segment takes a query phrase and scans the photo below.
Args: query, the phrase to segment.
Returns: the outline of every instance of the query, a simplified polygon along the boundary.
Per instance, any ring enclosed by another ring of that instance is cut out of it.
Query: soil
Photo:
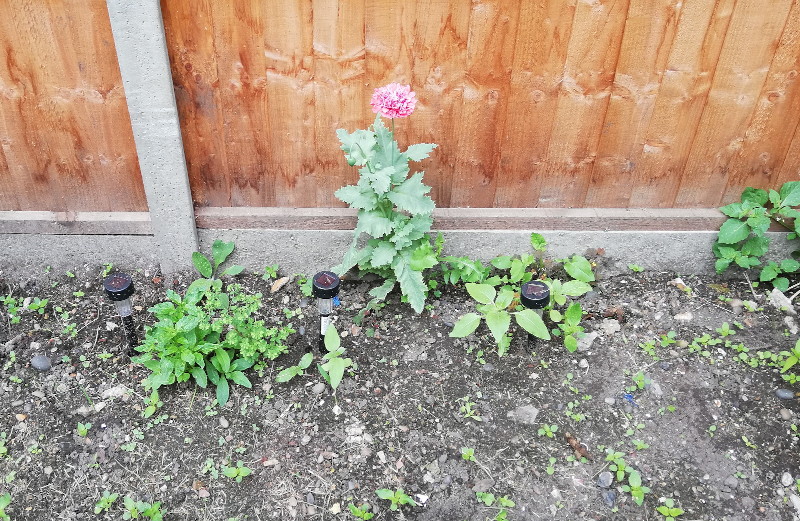
[[[791,520],[800,517],[800,407],[794,386],[784,381],[776,367],[743,363],[759,351],[787,351],[799,338],[793,311],[770,306],[762,289],[752,290],[747,281],[692,276],[647,272],[604,277],[601,261],[594,291],[581,298],[587,334],[578,352],[569,354],[558,341],[532,341],[516,330],[508,355],[498,358],[485,325],[465,340],[448,337],[454,321],[475,306],[462,287],[448,287],[418,316],[393,293],[383,308],[354,323],[376,282],[344,281],[335,315],[344,348],[357,365],[334,394],[315,369],[282,385],[273,380],[278,371],[317,346],[319,326],[315,303],[302,294],[296,278],[272,294],[270,281],[253,274],[237,277],[248,290],[265,294],[261,315],[270,323],[290,322],[298,332],[290,338],[290,350],[259,374],[251,372],[253,390],[233,385],[229,404],[216,407],[213,392],[185,383],[160,389],[163,405],[151,418],[143,418],[146,369],[130,362],[122,323],[102,291],[100,267],[83,265],[73,273],[49,273],[25,280],[0,279],[0,295],[49,300],[42,312],[23,308],[15,324],[0,306],[0,399],[3,405],[0,427],[8,453],[0,460],[1,489],[13,498],[6,512],[15,520],[122,519],[122,497],[160,503],[165,520],[353,519],[347,505],[370,503],[376,519],[457,520],[502,519],[501,507],[478,501],[476,491],[514,500],[507,519],[663,520],[656,510],[669,497],[684,511],[679,520]],[[164,277],[153,271],[130,267],[136,287],[134,316],[140,332],[154,320],[146,309],[164,299],[166,289],[185,290],[193,276]],[[618,450],[650,489],[640,507],[619,481],[608,482],[606,452]],[[374,491],[401,488],[419,504],[394,511]],[[223,475],[222,467],[240,460],[253,471],[239,482]],[[93,508],[104,491],[121,495],[108,511],[96,515]],[[697,350],[686,345],[705,334],[723,342]],[[35,355],[46,355],[53,366],[41,372],[30,365]],[[539,432],[543,425],[558,426],[552,437]],[[474,449],[474,462],[461,457],[463,448]],[[92,423],[85,436],[78,435],[78,424]],[[639,345],[655,339],[650,354]],[[727,322],[734,335],[719,333]]]

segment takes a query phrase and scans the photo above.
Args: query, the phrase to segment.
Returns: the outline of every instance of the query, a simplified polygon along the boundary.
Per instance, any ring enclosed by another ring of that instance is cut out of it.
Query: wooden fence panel
[[[99,211],[148,211],[105,1],[101,0],[7,0],[0,3],[0,45],[4,58],[0,63],[0,210]]]
[[[374,88],[392,82],[411,83],[419,100],[414,116],[394,122],[401,147],[416,142],[435,142],[441,146],[421,166],[439,207],[711,207],[735,199],[746,184],[765,187],[798,177],[800,84],[800,0],[737,1],[733,0],[598,0],[587,2],[499,0],[258,0],[161,0],[193,192],[197,205],[216,207],[341,207],[332,194],[339,186],[356,181],[357,169],[346,166],[335,135],[336,128],[365,128],[374,117],[367,104]]]

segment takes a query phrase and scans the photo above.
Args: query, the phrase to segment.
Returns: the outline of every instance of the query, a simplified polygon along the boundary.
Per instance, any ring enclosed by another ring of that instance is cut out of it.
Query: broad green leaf
[[[766,191],[762,189],[758,189],[750,187],[747,187],[743,192],[741,196],[741,202],[751,202],[756,204],[760,206],[764,206],[768,201],[769,197]]]
[[[354,185],[350,185],[338,189],[334,194],[337,198],[346,203],[352,208],[367,210],[373,210],[377,207],[378,201],[377,195],[370,189],[361,187]]]
[[[212,254],[214,261],[214,270],[227,259],[227,258],[233,251],[235,247],[234,242],[225,242],[218,239],[214,241],[212,248]]]
[[[309,352],[308,352],[303,355],[298,363],[298,367],[302,369],[305,369],[309,367],[313,360],[313,353]]]
[[[408,147],[406,151],[404,152],[408,159],[414,161],[420,161],[428,157],[429,155],[437,146],[436,144],[424,143],[420,143],[418,144],[414,144]]]
[[[232,265],[225,269],[222,273],[222,275],[226,275],[233,276],[240,274],[244,269],[244,267],[239,265]]]
[[[781,367],[781,372],[784,373],[790,369],[795,365],[798,363],[799,359],[794,356],[790,356],[792,357],[787,358],[782,368]]]
[[[467,313],[458,319],[449,335],[450,337],[461,338],[465,337],[473,333],[479,325],[481,320],[481,315],[474,313]]]
[[[252,384],[243,372],[239,371],[235,371],[230,374],[230,379],[237,384],[247,388],[252,388]]]
[[[336,134],[342,144],[341,149],[345,152],[345,156],[350,166],[360,166],[365,164],[373,154],[373,150],[377,143],[376,138],[374,133],[367,130],[359,129],[351,134],[343,129],[337,129]]]
[[[721,273],[725,271],[730,265],[732,260],[728,259],[718,259],[715,263],[715,268],[717,273]]]
[[[781,270],[786,273],[792,273],[800,269],[800,262],[793,259],[783,259],[780,264]]]
[[[347,251],[341,264],[332,268],[331,271],[339,275],[342,275],[360,263],[371,255],[372,249],[357,249],[354,244]]]
[[[537,251],[545,251],[546,249],[547,243],[544,237],[537,233],[532,233],[530,239],[532,248]]]
[[[781,197],[779,193],[777,191],[773,190],[769,190],[768,197],[770,203],[774,206],[779,206],[781,201]]]
[[[570,259],[564,262],[564,267],[568,274],[574,279],[584,282],[593,282],[595,279],[590,262],[584,257],[577,255],[575,255]]]
[[[217,382],[216,391],[216,396],[220,407],[224,407],[229,399],[229,385],[227,379],[222,375]]]
[[[578,348],[578,344],[577,340],[574,335],[568,335],[564,337],[564,345],[568,352],[572,353],[576,352]]]
[[[561,312],[559,310],[555,309],[551,309],[549,312],[549,316],[551,321],[555,323],[561,322],[563,320],[563,316]]]
[[[523,262],[519,259],[513,259],[511,265],[510,274],[509,274],[511,282],[519,282],[525,272],[526,267]]]
[[[800,205],[800,181],[791,181],[784,184],[779,191],[783,206],[791,206],[791,207]]]
[[[752,233],[759,236],[764,234],[768,229],[771,224],[771,219],[766,214],[762,213],[758,213],[746,219],[746,223],[751,229]]]
[[[195,316],[188,315],[181,318],[175,325],[176,329],[181,332],[185,332],[190,331],[197,327],[199,322],[199,318]]]
[[[231,365],[231,369],[235,371],[244,371],[248,369],[254,365],[254,360],[247,359],[243,358],[239,358],[233,361]]]
[[[741,251],[743,255],[757,257],[763,256],[768,251],[769,245],[769,238],[762,236],[754,236],[747,240],[742,247]]]
[[[422,183],[423,173],[419,172],[407,179],[401,184],[395,187],[389,192],[387,197],[402,211],[406,211],[412,214],[429,214],[434,210],[435,206],[434,202],[426,194],[432,189]]]
[[[732,218],[725,221],[719,231],[718,242],[725,244],[735,244],[746,239],[750,234],[751,228],[746,223]]]
[[[412,270],[421,271],[431,268],[438,264],[438,260],[433,248],[429,242],[424,242],[412,252],[410,259],[409,266]]]
[[[296,376],[303,373],[303,370],[296,366],[291,366],[286,368],[279,372],[275,379],[276,382],[280,383],[284,383],[289,381]]]
[[[510,269],[512,261],[512,256],[497,256],[489,262],[498,269]]]
[[[197,270],[202,276],[206,278],[210,278],[213,272],[213,270],[210,262],[202,253],[198,252],[194,252],[192,255],[192,261],[194,265]]]
[[[492,311],[487,313],[485,319],[487,325],[496,341],[496,342],[500,343],[504,334],[508,331],[510,325],[511,317],[509,313],[505,311]]]
[[[526,309],[514,314],[516,321],[525,331],[534,336],[545,340],[549,340],[550,336],[549,332],[541,317],[533,309]]]
[[[230,370],[230,366],[231,362],[230,355],[223,349],[219,348],[215,350],[215,354],[214,358],[217,362],[216,367],[223,373],[228,373]]]
[[[421,272],[410,269],[408,266],[397,266],[395,269],[395,274],[400,285],[401,291],[407,298],[410,305],[417,313],[421,313],[424,309],[426,285]]]
[[[774,279],[778,276],[780,272],[779,267],[775,262],[771,262],[766,266],[764,266],[760,273],[759,280],[763,282],[770,281]]]
[[[390,266],[397,252],[393,244],[388,242],[380,242],[372,251],[372,256],[369,263],[374,267]]]
[[[578,297],[592,291],[592,287],[588,283],[577,280],[568,281],[561,286],[561,293],[567,296]]]
[[[566,311],[564,315],[566,323],[571,324],[578,324],[582,318],[583,314],[580,304],[577,302],[573,302]]]
[[[639,472],[633,469],[628,476],[628,481],[631,487],[635,487],[636,488],[641,487],[642,483],[641,476]]]
[[[394,498],[395,494],[394,491],[387,489],[378,489],[380,490],[376,490],[376,495],[381,499],[387,500],[390,499]]]
[[[719,209],[723,214],[729,217],[736,218],[740,218],[744,216],[746,212],[743,208],[742,203],[732,203],[719,208]]]
[[[202,388],[207,388],[207,378],[205,370],[203,368],[194,366],[191,370],[191,374],[197,384]]]
[[[783,292],[788,291],[789,285],[789,280],[785,277],[776,277],[772,282],[773,286],[779,290]]]
[[[503,287],[498,294],[495,301],[495,305],[498,310],[506,309],[512,302],[515,296],[514,291],[507,287]]]
[[[339,349],[341,344],[341,340],[337,330],[333,324],[330,324],[327,328],[324,337],[324,344],[326,348],[330,353]]]
[[[494,302],[496,295],[496,290],[493,286],[486,284],[468,283],[464,285],[471,297],[481,304],[490,304]]]
[[[207,373],[208,379],[212,384],[217,385],[219,381],[220,377],[218,372],[213,363],[209,364],[206,364],[206,369],[205,367]]]
[[[227,466],[223,468],[223,474],[227,477],[231,478],[235,478],[239,473],[238,469],[235,467],[227,467]]]
[[[346,359],[337,357],[330,360],[323,366],[329,374],[330,382],[331,387],[336,390],[341,382],[346,368],[349,365],[350,359]]]
[[[383,194],[389,191],[391,184],[392,175],[395,171],[395,169],[392,165],[375,171],[370,170],[369,165],[362,169],[361,172],[362,177],[367,180],[374,191],[379,194]]]

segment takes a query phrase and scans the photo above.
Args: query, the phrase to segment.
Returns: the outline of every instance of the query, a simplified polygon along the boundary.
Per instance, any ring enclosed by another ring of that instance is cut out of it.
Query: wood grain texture
[[[3,58],[0,62],[0,210],[101,211],[147,211],[147,206],[107,11],[104,0],[63,0],[59,1],[10,0],[0,3],[0,48]]]
[[[539,206],[552,207],[573,207],[582,205],[590,178],[592,167],[597,155],[599,138],[602,133],[621,45],[629,4],[629,0],[597,0],[577,2],[564,70],[555,121],[548,145],[545,171],[542,176]]]
[[[682,179],[674,206],[685,207],[716,206],[722,202],[729,177],[732,160],[741,149],[748,128],[753,118],[759,96],[765,83],[771,59],[786,24],[792,0],[769,0],[766,7],[763,2],[737,2],[735,6],[708,97],[687,161],[682,173]]]

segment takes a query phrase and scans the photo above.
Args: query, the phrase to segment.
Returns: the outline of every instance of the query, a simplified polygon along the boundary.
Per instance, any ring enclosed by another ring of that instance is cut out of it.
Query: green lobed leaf
[[[212,256],[214,260],[214,269],[215,269],[226,260],[228,256],[232,253],[235,247],[234,242],[225,242],[218,239],[214,241],[212,248]]]
[[[437,144],[423,143],[415,144],[408,147],[404,153],[408,158],[409,160],[416,161],[420,161],[428,157],[433,150],[433,149],[437,148]]]
[[[467,313],[458,319],[449,335],[450,337],[461,338],[465,337],[473,333],[479,325],[482,317],[476,313]]]
[[[397,252],[393,244],[389,242],[380,242],[372,251],[372,256],[369,263],[374,267],[378,268],[379,267],[392,265],[391,264]]]
[[[395,266],[395,274],[400,285],[401,291],[407,298],[409,303],[417,313],[421,313],[424,309],[426,285],[421,272],[416,271],[405,265]]]
[[[762,189],[758,189],[750,187],[747,187],[743,192],[741,196],[741,202],[751,202],[756,204],[760,206],[764,206],[768,202],[769,198],[767,192]]]
[[[730,259],[726,259],[722,258],[724,259],[718,259],[715,263],[715,268],[717,273],[721,273],[725,271],[730,265],[732,261]]]
[[[392,165],[375,171],[372,171],[369,166],[362,169],[361,172],[362,177],[368,182],[373,190],[378,194],[383,194],[389,191],[391,184],[392,175],[395,173],[395,169]]]
[[[360,166],[365,164],[373,154],[377,141],[374,133],[367,130],[359,129],[352,133],[352,134],[343,129],[337,129],[336,134],[342,144],[341,149],[345,152],[345,156],[350,166]]]
[[[492,286],[488,284],[466,283],[465,287],[472,298],[482,304],[490,304],[494,302],[496,295],[496,289]]]
[[[426,241],[419,245],[412,253],[410,259],[409,266],[412,270],[421,271],[434,267],[439,262],[430,242]]]
[[[764,213],[759,213],[751,216],[747,218],[745,222],[751,228],[751,232],[758,236],[762,236],[768,229],[771,224],[771,220],[769,216]]]
[[[516,321],[526,332],[538,338],[545,340],[550,340],[550,335],[547,327],[541,317],[533,309],[525,309],[521,311],[514,313]]]
[[[434,210],[435,206],[434,202],[426,194],[432,189],[422,183],[423,173],[418,172],[399,185],[393,188],[388,194],[388,198],[402,211],[406,211],[412,214],[429,214]]]
[[[731,218],[725,221],[719,231],[718,242],[724,244],[735,244],[744,240],[750,235],[751,229],[746,223],[736,219]]]
[[[394,228],[393,223],[390,218],[385,217],[378,211],[359,210],[358,215],[358,221],[356,233],[365,232],[375,238],[379,238],[389,234]]]
[[[505,286],[499,292],[495,301],[495,305],[498,310],[506,309],[510,305],[514,299],[515,294],[513,290],[506,286]]]
[[[742,247],[741,251],[743,255],[758,257],[763,256],[768,251],[769,245],[769,238],[762,236],[754,236],[747,240]]]
[[[580,304],[577,302],[573,302],[568,308],[564,314],[565,322],[569,324],[578,324],[582,318],[583,314]]]
[[[763,267],[759,276],[759,280],[763,282],[770,281],[776,278],[780,274],[780,270],[778,265],[774,262],[770,262],[768,265]]]
[[[369,291],[369,294],[373,297],[379,300],[384,300],[392,290],[396,283],[396,279],[392,278],[387,278],[382,285],[374,288]]]
[[[794,259],[783,259],[780,264],[781,270],[785,273],[793,273],[800,269],[800,263]]]
[[[198,252],[194,252],[192,255],[192,261],[194,265],[197,270],[202,276],[206,278],[210,278],[213,272],[213,270],[210,262],[202,253]]]
[[[497,343],[499,344],[510,326],[511,316],[507,311],[503,310],[491,311],[485,315],[486,323]]]
[[[338,189],[334,194],[337,198],[349,205],[352,208],[367,210],[374,210],[378,204],[378,197],[372,190],[363,188],[355,185],[350,185]]]

